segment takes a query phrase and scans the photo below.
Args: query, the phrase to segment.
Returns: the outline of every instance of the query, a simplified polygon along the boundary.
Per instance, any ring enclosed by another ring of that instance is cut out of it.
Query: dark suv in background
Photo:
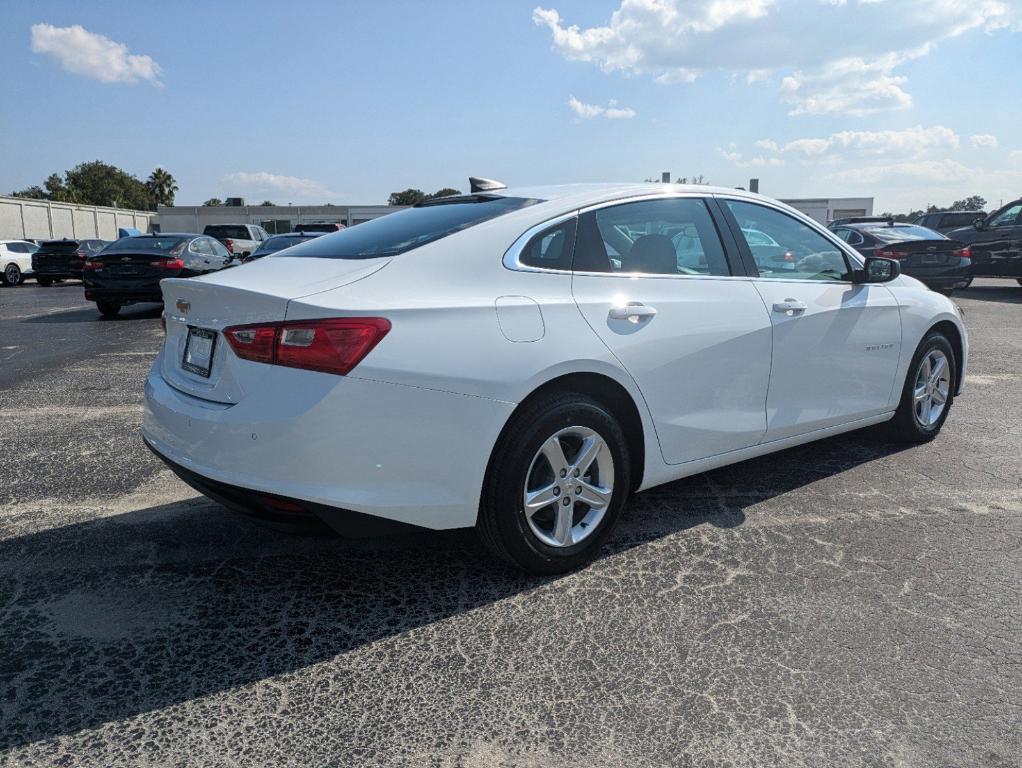
[[[1018,199],[968,226],[950,231],[947,236],[969,245],[972,252],[972,277],[1002,277],[1015,278],[1022,286],[1022,199]]]
[[[925,214],[916,218],[912,223],[945,234],[955,229],[972,225],[977,218],[985,218],[987,214],[983,211],[940,211]]]
[[[101,251],[110,241],[95,239],[64,239],[43,241],[39,249],[32,256],[32,267],[37,283],[42,286],[49,286],[55,281],[65,279],[82,279],[83,267],[86,260]]]

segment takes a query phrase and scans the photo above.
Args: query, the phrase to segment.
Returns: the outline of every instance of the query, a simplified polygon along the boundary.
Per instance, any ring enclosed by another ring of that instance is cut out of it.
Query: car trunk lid
[[[78,255],[79,247],[79,242],[72,240],[54,241],[44,242],[39,249],[33,256],[35,263],[40,267],[59,267],[63,268],[73,263],[77,264],[81,261]]]
[[[193,396],[220,403],[236,403],[265,379],[267,365],[238,359],[221,334],[225,327],[255,323],[284,321],[290,300],[337,288],[367,277],[385,266],[390,258],[363,260],[267,257],[257,261],[201,278],[163,280],[161,284],[164,297],[167,333],[161,372],[164,379],[177,389]],[[208,374],[202,371],[202,360],[185,359],[193,343],[204,358],[207,339],[211,339]]]
[[[960,251],[965,247],[963,243],[954,240],[942,239],[914,240],[886,244],[877,249],[876,255],[899,260],[903,266],[912,267],[939,266],[945,265],[961,256]]]
[[[142,277],[157,277],[166,275],[166,269],[163,265],[170,263],[175,257],[167,253],[152,252],[146,253],[135,253],[116,251],[95,256],[89,259],[90,263],[98,267],[104,278],[125,278],[136,279]]]

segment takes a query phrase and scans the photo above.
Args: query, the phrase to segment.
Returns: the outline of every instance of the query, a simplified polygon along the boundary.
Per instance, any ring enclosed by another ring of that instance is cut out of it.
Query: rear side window
[[[572,217],[568,220],[552,226],[535,235],[525,246],[519,256],[519,260],[521,264],[539,268],[567,270],[571,268],[571,261],[574,244],[577,218]]]
[[[367,259],[399,255],[491,219],[539,202],[535,199],[479,196],[468,198],[451,198],[452,202],[440,202],[406,209],[371,220],[353,227],[319,237],[291,248],[286,256],[344,259]]]
[[[629,203],[597,209],[581,217],[573,267],[577,271],[640,273],[670,275],[731,275],[719,235],[704,201],[692,198],[670,198]]]
[[[205,227],[203,234],[217,238],[246,240],[251,238],[250,233],[247,227],[240,225],[209,225]]]
[[[921,240],[946,239],[945,236],[935,231],[919,225],[888,227],[884,226],[867,228],[868,232],[882,242],[891,243]]]

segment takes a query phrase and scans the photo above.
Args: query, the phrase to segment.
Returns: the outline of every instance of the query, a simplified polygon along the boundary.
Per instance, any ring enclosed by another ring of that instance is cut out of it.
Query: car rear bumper
[[[967,281],[971,275],[971,263],[967,260],[957,260],[952,264],[928,266],[903,266],[903,272],[934,289],[951,289]]]
[[[143,436],[153,450],[204,493],[230,499],[263,495],[298,502],[333,526],[336,509],[434,529],[465,527],[475,524],[483,479],[491,450],[515,404],[429,389],[266,365],[265,381],[235,404],[216,403],[185,394],[168,383],[161,374],[164,352],[162,348],[146,381]]]
[[[122,303],[147,302],[163,303],[163,297],[158,287],[153,290],[146,291],[140,290],[123,290],[85,287],[85,299],[91,301],[114,301]]]

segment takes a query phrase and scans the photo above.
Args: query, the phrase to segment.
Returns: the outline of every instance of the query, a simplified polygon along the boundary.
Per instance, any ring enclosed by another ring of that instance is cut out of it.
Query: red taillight
[[[971,259],[972,255],[970,247],[967,246],[959,249],[953,250],[951,255],[955,257],[967,259]]]
[[[339,318],[237,326],[225,329],[223,333],[231,347],[240,358],[259,362],[343,375],[353,370],[390,330],[392,324],[384,318],[372,317]]]
[[[234,253],[234,244],[232,239],[225,239],[224,244],[229,252]]]
[[[83,263],[83,270],[88,271],[93,271],[100,270],[104,268],[104,263],[93,260],[88,260]]]
[[[893,250],[878,250],[875,254],[876,256],[889,259],[904,260],[910,258],[910,254],[908,252]]]
[[[88,255],[85,251],[79,249],[75,251],[75,256],[82,260],[86,259]]]
[[[178,258],[172,259],[160,259],[150,262],[150,266],[163,269],[183,269],[185,266],[183,259]]]

